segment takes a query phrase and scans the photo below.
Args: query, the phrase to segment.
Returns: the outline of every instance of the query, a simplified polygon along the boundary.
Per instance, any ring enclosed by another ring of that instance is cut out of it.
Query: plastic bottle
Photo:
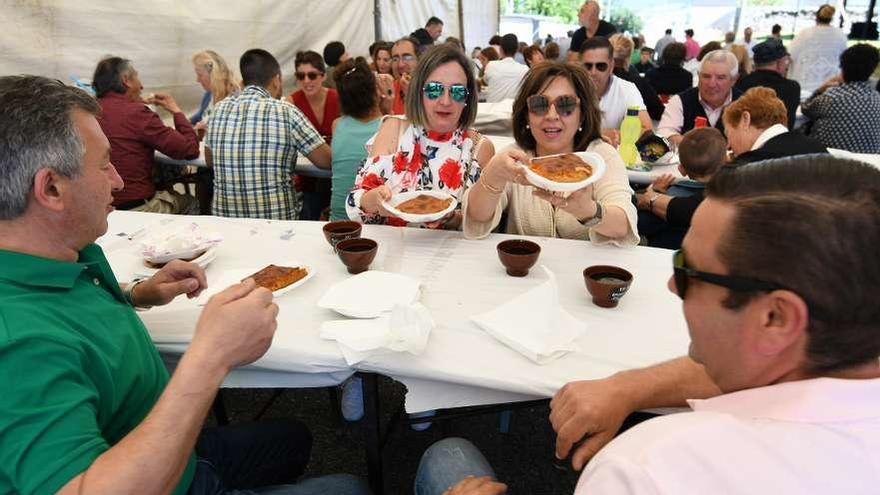
[[[639,138],[642,130],[638,107],[631,107],[627,109],[627,113],[621,125],[620,132],[620,138],[619,153],[626,165],[630,166],[640,162],[640,156],[635,144]]]

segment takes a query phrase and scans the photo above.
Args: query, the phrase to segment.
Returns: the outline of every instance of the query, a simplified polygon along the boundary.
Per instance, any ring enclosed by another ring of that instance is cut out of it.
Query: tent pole
[[[459,39],[461,40],[462,46],[468,46],[465,43],[465,30],[464,26],[463,5],[463,0],[458,0],[457,5],[457,11],[459,27]]]
[[[374,0],[374,41],[378,41],[382,40],[382,28],[381,17],[380,0]]]

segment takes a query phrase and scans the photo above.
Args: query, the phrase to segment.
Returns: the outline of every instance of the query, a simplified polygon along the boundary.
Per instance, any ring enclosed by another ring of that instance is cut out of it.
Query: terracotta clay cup
[[[537,262],[541,249],[539,245],[531,241],[520,239],[513,239],[500,242],[497,246],[498,256],[508,275],[518,277],[522,277],[527,275],[531,267]]]
[[[583,272],[586,287],[588,291],[592,296],[592,302],[600,307],[607,308],[616,307],[622,297],[626,294],[633,280],[633,275],[626,270],[615,266],[605,265],[599,265],[586,268]]]
[[[336,244],[343,240],[361,238],[362,224],[354,221],[335,221],[326,223],[323,227],[323,234],[328,243],[336,250]]]
[[[378,249],[378,245],[376,241],[366,238],[357,238],[340,241],[336,245],[337,254],[344,265],[346,266],[349,273],[354,274],[360,273],[367,270],[374,259]]]

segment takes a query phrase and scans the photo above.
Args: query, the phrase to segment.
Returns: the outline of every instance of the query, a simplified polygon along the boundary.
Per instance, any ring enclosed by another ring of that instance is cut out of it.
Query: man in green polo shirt
[[[224,493],[227,489],[294,481],[307,462],[311,440],[304,425],[258,430],[252,438],[245,429],[229,434],[214,432],[196,446],[205,416],[222,381],[231,369],[262,357],[271,343],[278,310],[268,289],[256,288],[253,279],[231,287],[211,299],[200,317],[191,345],[170,378],[144,327],[132,308],[166,304],[181,293],[194,298],[207,286],[204,272],[192,263],[172,262],[147,281],[120,288],[102,251],[93,241],[105,232],[114,192],[124,185],[109,159],[109,144],[95,118],[100,108],[87,93],[38,76],[0,76],[0,253],[0,493],[139,493]],[[359,493],[356,483],[347,478],[324,484],[326,493]],[[297,494],[309,482],[277,488],[270,493]],[[259,447],[267,437],[286,445],[280,452]]]

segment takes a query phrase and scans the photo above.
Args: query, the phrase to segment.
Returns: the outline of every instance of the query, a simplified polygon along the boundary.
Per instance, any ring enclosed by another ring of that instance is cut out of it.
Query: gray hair
[[[427,82],[430,75],[440,66],[450,62],[459,63],[466,76],[466,86],[468,90],[468,95],[465,106],[459,119],[459,129],[468,129],[475,120],[477,112],[478,94],[476,79],[467,56],[459,49],[447,44],[443,44],[432,47],[422,55],[414,72],[405,98],[405,112],[408,120],[414,124],[427,128],[428,122],[428,117],[423,105],[422,94],[422,89]]]
[[[75,178],[81,173],[85,147],[70,114],[76,109],[95,115],[101,111],[96,100],[84,91],[44,77],[23,75],[0,77],[0,108],[4,109],[0,115],[0,220],[14,220],[25,213],[36,173],[41,169],[48,168],[65,177]]]
[[[735,55],[727,50],[722,49],[716,50],[710,52],[705,55],[700,63],[699,72],[702,73],[705,64],[710,63],[716,63],[721,62],[725,63],[730,67],[729,72],[731,78],[735,78],[738,74],[739,64]]]

